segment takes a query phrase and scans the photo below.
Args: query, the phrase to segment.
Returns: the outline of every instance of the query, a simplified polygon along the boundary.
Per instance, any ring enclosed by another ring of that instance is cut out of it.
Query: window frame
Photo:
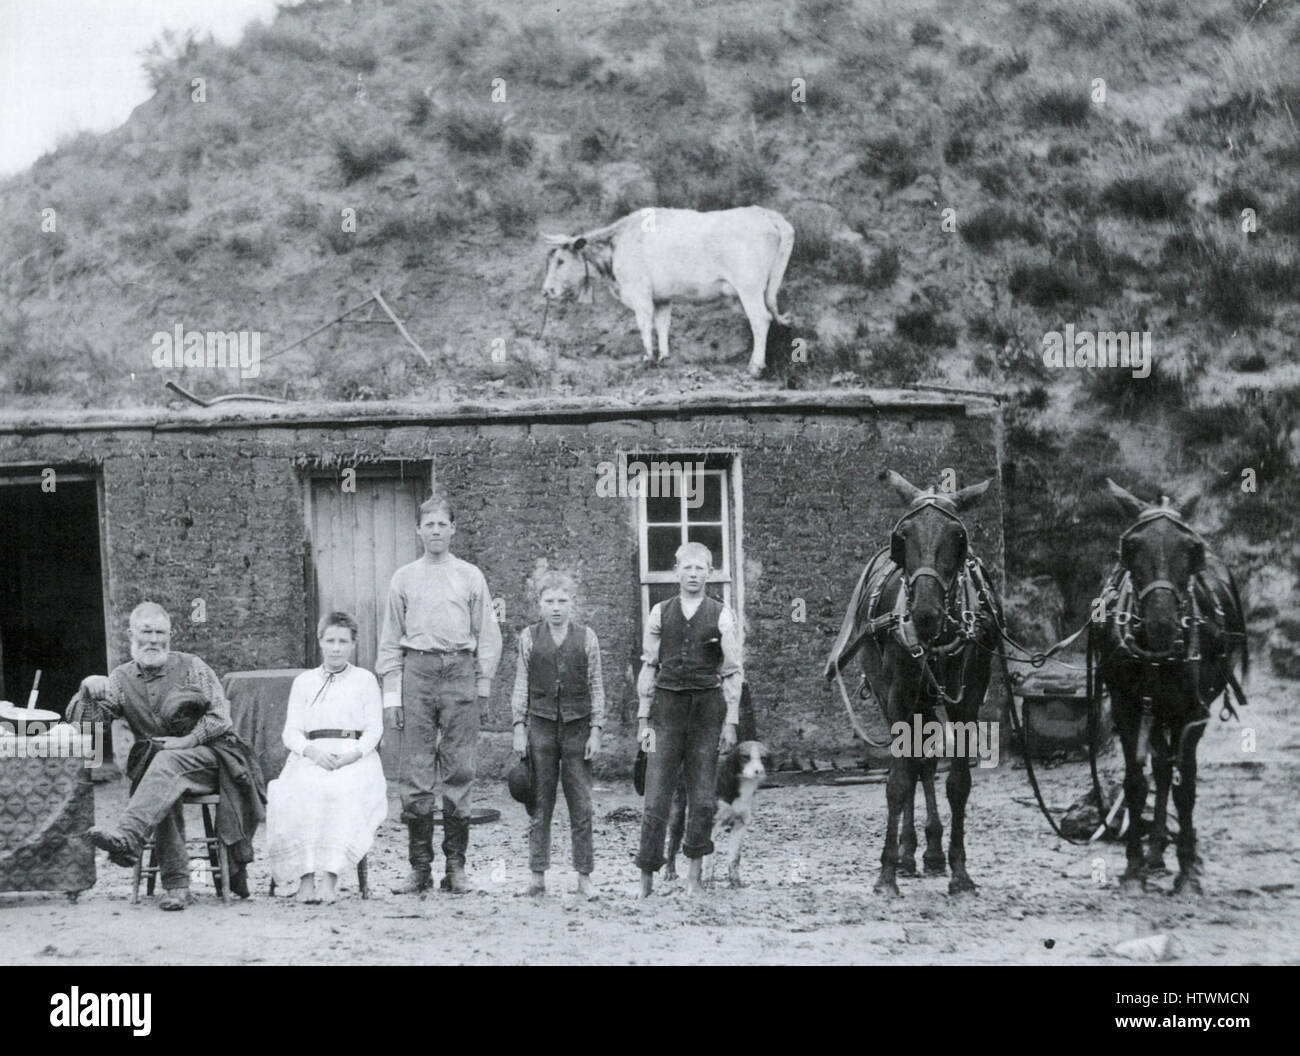
[[[639,461],[648,464],[656,462],[705,463],[703,472],[720,478],[720,516],[719,520],[691,521],[684,496],[678,496],[680,519],[674,522],[650,521],[646,494],[635,495],[638,588],[641,626],[645,626],[651,610],[650,587],[677,583],[672,571],[654,571],[650,569],[649,528],[679,526],[681,542],[685,542],[692,524],[721,528],[723,568],[714,568],[708,579],[709,584],[722,584],[722,602],[732,610],[739,628],[743,628],[743,565],[741,491],[741,451],[733,448],[711,448],[699,450],[633,450],[620,452],[618,468],[620,479],[627,480],[628,463]]]

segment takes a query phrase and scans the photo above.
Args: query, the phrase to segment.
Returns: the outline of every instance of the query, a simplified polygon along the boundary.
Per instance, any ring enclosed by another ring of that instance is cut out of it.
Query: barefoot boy
[[[545,893],[545,875],[550,863],[551,824],[558,780],[562,780],[570,819],[574,867],[578,874],[578,893],[592,898],[591,875],[593,868],[591,785],[591,761],[600,749],[605,706],[599,644],[594,631],[572,621],[574,582],[566,573],[548,572],[536,584],[542,620],[521,632],[512,706],[514,727],[513,748],[521,757],[532,754],[536,798],[529,829],[530,896]]]
[[[730,610],[704,593],[713,559],[704,544],[686,543],[676,551],[675,569],[681,586],[680,595],[654,606],[645,626],[642,669],[638,680],[640,744],[648,754],[643,821],[637,862],[641,870],[641,895],[651,894],[654,872],[663,865],[665,832],[673,794],[684,767],[687,786],[687,827],[683,850],[689,861],[687,893],[701,893],[701,859],[714,851],[711,835],[716,806],[715,789],[717,755],[736,744],[743,675],[741,651],[735,620]]]

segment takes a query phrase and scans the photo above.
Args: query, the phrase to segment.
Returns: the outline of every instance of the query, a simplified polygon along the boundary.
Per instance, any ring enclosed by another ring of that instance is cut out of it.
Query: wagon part
[[[1040,810],[1057,836],[1071,844],[1086,846],[1092,843],[1096,836],[1086,840],[1075,839],[1065,834],[1046,806],[1033,768],[1032,753],[1027,742],[1027,732],[1020,722],[1016,712],[1014,695],[1011,683],[1003,644],[999,640],[998,653],[1001,660],[1002,676],[1008,700],[1008,713],[1012,723],[1013,734],[1020,739],[1028,779]],[[1089,735],[1089,758],[1095,783],[1096,780],[1095,748],[1093,737]],[[1098,805],[1105,801],[1097,787],[1096,794]],[[1092,713],[1096,710],[1090,707],[1090,726]],[[1092,689],[1092,681],[1090,676],[1088,688]],[[1091,664],[1089,663],[1089,674],[1091,677]]]

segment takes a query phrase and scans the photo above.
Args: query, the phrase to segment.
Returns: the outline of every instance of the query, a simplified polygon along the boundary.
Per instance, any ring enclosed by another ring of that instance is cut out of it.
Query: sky
[[[270,22],[276,13],[276,0],[0,0],[0,177],[22,170],[63,140],[81,131],[104,132],[124,123],[134,108],[151,95],[143,70],[140,52],[166,29],[182,32],[193,27],[204,38],[209,31],[222,43],[235,43],[248,23],[257,18]]]

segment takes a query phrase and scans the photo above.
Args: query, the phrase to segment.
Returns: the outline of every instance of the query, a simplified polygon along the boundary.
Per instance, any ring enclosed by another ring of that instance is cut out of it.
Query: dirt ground
[[[360,900],[354,876],[346,877],[335,907],[309,907],[267,894],[268,876],[262,861],[253,864],[254,898],[223,907],[208,886],[195,886],[196,903],[183,913],[163,913],[147,902],[129,904],[129,873],[99,856],[99,883],[72,905],[59,896],[0,896],[0,961],[11,964],[738,963],[976,963],[1089,964],[1132,963],[1107,953],[1119,941],[1154,933],[1173,933],[1182,949],[1178,964],[1300,963],[1300,731],[1296,727],[1296,685],[1257,673],[1244,725],[1256,731],[1257,751],[1243,752],[1240,726],[1214,722],[1202,743],[1197,817],[1207,890],[1202,899],[1171,899],[1172,872],[1143,895],[1123,896],[1113,882],[1124,866],[1118,845],[1070,846],[1053,836],[1035,807],[1019,764],[977,771],[968,814],[968,863],[979,890],[974,896],[949,897],[946,878],[903,879],[903,899],[889,904],[873,894],[884,821],[884,788],[879,784],[764,789],[743,865],[749,886],[736,891],[719,884],[704,901],[688,900],[681,881],[660,884],[654,898],[639,900],[634,862],[641,804],[629,784],[596,787],[597,902],[575,900],[564,807],[557,809],[551,892],[539,901],[518,894],[526,883],[526,817],[499,780],[484,783],[478,805],[500,808],[501,820],[472,828],[469,874],[476,894],[399,897],[387,892],[404,870],[405,836],[394,805],[371,854],[372,899]],[[1052,807],[1064,807],[1087,787],[1085,762],[1039,769],[1045,797]],[[111,822],[125,803],[123,781],[97,786],[97,818]],[[1109,887],[1093,879],[1098,858],[1104,858]]]

